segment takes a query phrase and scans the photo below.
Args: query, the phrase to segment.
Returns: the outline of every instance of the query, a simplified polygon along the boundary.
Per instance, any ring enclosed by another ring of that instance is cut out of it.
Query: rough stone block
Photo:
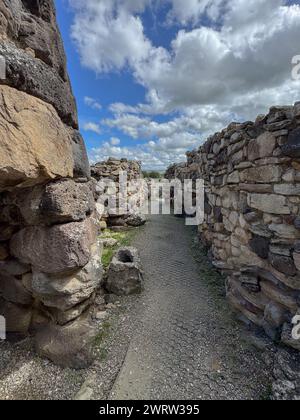
[[[240,173],[240,177],[242,182],[258,183],[262,183],[264,184],[268,183],[279,182],[281,179],[282,174],[282,170],[280,166],[260,166],[258,167],[250,168],[246,169]]]
[[[76,369],[84,369],[91,365],[95,356],[94,349],[97,332],[95,325],[92,324],[90,319],[87,315],[82,317],[64,326],[55,325],[51,324],[40,330],[35,337],[35,344],[38,354],[51,360],[56,364],[65,368],[66,367]]]
[[[4,187],[13,187],[19,185],[32,185],[58,177],[72,177],[74,166],[72,151],[71,140],[67,130],[59,118],[53,107],[33,97],[6,86],[0,86],[0,107],[2,111],[0,118],[0,135],[1,139],[0,146],[0,190]]]
[[[274,254],[270,253],[269,256],[270,261],[273,267],[280,272],[285,274],[288,276],[294,276],[298,273],[297,272],[293,259],[290,257],[279,255]]]
[[[7,301],[0,297],[0,315],[4,316],[6,323],[7,332],[14,333],[27,334],[30,326],[32,315],[32,308],[18,305]]]
[[[279,196],[275,194],[249,194],[248,199],[248,205],[252,208],[268,213],[273,214],[281,214],[286,215],[292,213],[287,205],[286,198],[282,196]]]
[[[89,261],[91,254],[91,247],[94,242],[96,236],[92,220],[88,219],[83,222],[77,222],[50,227],[36,226],[26,228],[15,234],[11,241],[10,245],[11,253],[23,263],[32,265],[34,269],[44,273],[53,274],[67,273],[86,266]]]
[[[251,140],[248,146],[248,159],[251,161],[262,158],[270,156],[272,156],[274,150],[276,145],[276,139],[272,133],[268,132],[261,134],[257,139],[253,140]]]
[[[35,271],[33,273],[32,286],[32,290],[35,296],[42,301],[45,306],[66,311],[85,301],[90,298],[95,291],[101,284],[103,275],[101,263],[101,257],[99,248],[95,245],[92,257],[86,266],[66,277],[56,276],[51,276]]]
[[[142,292],[143,283],[142,283],[143,279],[139,257],[136,249],[132,248],[121,248],[116,253],[109,267],[105,284],[105,288],[110,292],[119,296],[124,295],[129,295]]]

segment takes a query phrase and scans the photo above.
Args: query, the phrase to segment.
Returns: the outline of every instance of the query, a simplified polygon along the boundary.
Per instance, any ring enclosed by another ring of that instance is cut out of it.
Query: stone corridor
[[[185,226],[183,219],[167,216],[152,216],[148,224],[138,235],[134,244],[140,251],[145,273],[145,290],[141,298],[132,329],[134,331],[123,366],[109,397],[113,399],[224,399],[259,399],[268,392],[270,378],[267,367],[258,356],[257,351],[243,340],[243,327],[235,322],[223,294],[224,286],[223,279],[213,271],[204,255],[195,258],[193,247],[195,232]]]

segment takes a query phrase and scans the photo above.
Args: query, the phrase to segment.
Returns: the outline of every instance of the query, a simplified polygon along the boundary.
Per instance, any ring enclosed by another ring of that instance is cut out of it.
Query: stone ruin
[[[227,276],[226,286],[228,299],[244,320],[260,327],[273,339],[280,341],[300,351],[300,341],[292,338],[293,317],[300,314],[300,102],[291,107],[273,107],[267,116],[259,116],[255,122],[233,123],[221,132],[214,135],[202,146],[197,150],[187,154],[187,163],[170,167],[166,174],[166,178],[193,179],[201,178],[205,180],[205,222],[199,226],[199,233],[204,244],[209,247],[213,264]]]
[[[0,80],[0,315],[5,316],[8,335],[12,334],[24,336],[30,333],[35,335],[36,348],[40,355],[45,356],[64,366],[83,367],[89,363],[93,328],[90,322],[89,311],[102,278],[101,257],[97,241],[97,228],[95,224],[95,208],[89,163],[83,140],[78,130],[77,111],[66,68],[66,59],[60,34],[56,22],[54,0],[0,0],[0,55],[6,62],[6,77]]]
[[[119,159],[111,158],[106,161],[97,163],[90,168],[95,185],[95,194],[97,214],[102,228],[109,227],[116,230],[128,227],[137,227],[143,225],[146,221],[142,214],[141,209],[144,203],[148,193],[143,180],[143,176],[141,166],[141,162],[135,161],[130,161],[126,159]],[[119,195],[120,189],[120,173],[126,173],[126,190]],[[110,206],[110,197],[116,197],[116,206]],[[105,198],[104,202],[99,202],[100,195]],[[124,206],[120,199],[128,202]],[[109,184],[111,180],[117,188]],[[116,208],[120,209],[116,212]]]
[[[143,289],[143,276],[139,254],[136,248],[130,247],[124,247],[118,249],[113,258],[107,273],[104,284],[105,289],[110,293],[119,296],[127,296],[141,293]]]

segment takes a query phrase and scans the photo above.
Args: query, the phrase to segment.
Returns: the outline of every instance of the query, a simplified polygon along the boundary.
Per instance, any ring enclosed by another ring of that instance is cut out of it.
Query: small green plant
[[[101,237],[106,238],[111,238],[117,240],[118,244],[112,247],[107,247],[103,250],[102,259],[102,263],[105,269],[108,268],[109,265],[116,251],[119,247],[132,245],[131,244],[134,238],[137,233],[137,229],[131,229],[126,231],[120,232],[114,232],[108,229],[106,229]]]
[[[100,347],[107,338],[108,338],[111,326],[109,322],[107,321],[105,321],[101,326],[98,333],[95,337],[94,339],[94,343],[95,347]]]

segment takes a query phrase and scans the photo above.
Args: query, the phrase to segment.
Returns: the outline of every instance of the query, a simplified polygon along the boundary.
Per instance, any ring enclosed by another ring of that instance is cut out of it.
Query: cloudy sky
[[[300,55],[300,1],[277,0],[57,0],[58,18],[65,43],[72,83],[78,104],[81,129],[92,161],[103,160],[111,156],[142,160],[145,169],[163,169],[171,163],[185,160],[185,151],[195,149],[211,134],[221,129],[233,120],[240,121],[252,119],[258,114],[266,113],[269,107],[276,104],[290,104],[300,100],[300,81],[293,80],[291,76],[293,56]]]

